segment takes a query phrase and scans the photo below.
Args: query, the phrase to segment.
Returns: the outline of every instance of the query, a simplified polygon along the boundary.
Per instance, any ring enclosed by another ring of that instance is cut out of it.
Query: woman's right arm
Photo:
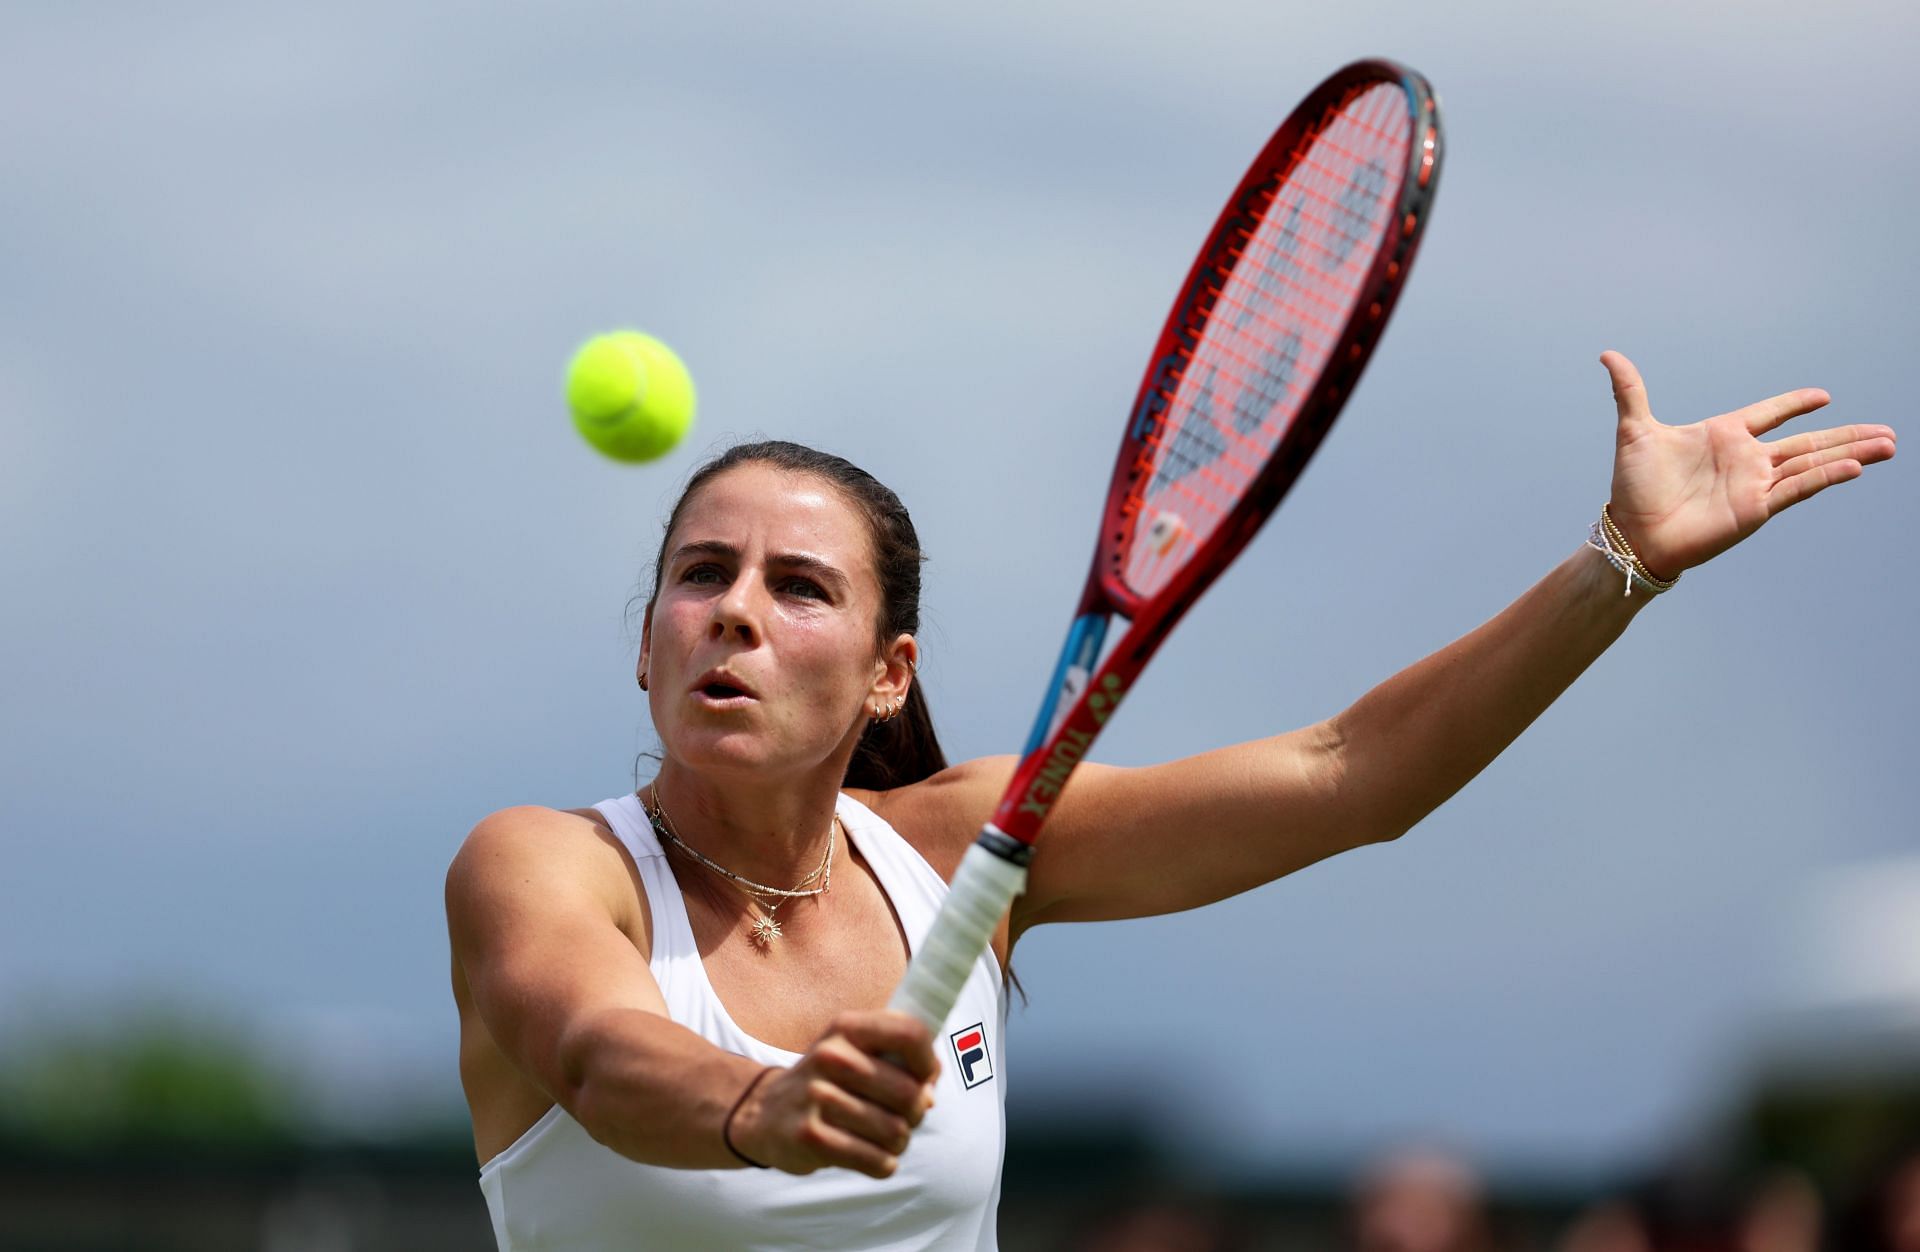
[[[634,905],[626,859],[585,819],[549,809],[521,806],[491,814],[470,833],[447,874],[446,903],[454,959],[461,967],[478,1013],[503,1054],[602,1144],[636,1161],[678,1168],[725,1168],[741,1165],[721,1136],[729,1112],[764,1066],[721,1049],[673,1021],[647,963],[619,921]],[[929,1102],[934,1065],[929,1034],[908,1016],[889,1012],[842,1013],[795,1067],[776,1071],[755,1087],[732,1121],[732,1143],[752,1159],[797,1174],[836,1164],[880,1178],[890,1175]]]

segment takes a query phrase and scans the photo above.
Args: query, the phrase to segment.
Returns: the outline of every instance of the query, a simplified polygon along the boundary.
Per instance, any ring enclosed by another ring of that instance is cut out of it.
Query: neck
[[[786,887],[799,881],[819,866],[832,831],[838,788],[828,779],[801,786],[741,788],[723,780],[703,777],[668,758],[655,778],[651,795],[642,788],[642,802],[661,804],[674,832],[687,845],[735,873],[772,886]]]

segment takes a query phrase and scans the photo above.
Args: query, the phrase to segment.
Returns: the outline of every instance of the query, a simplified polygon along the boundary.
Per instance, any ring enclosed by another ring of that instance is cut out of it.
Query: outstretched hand
[[[1639,372],[1624,355],[1609,350],[1600,359],[1610,373],[1618,411],[1618,428],[1610,511],[1645,566],[1659,577],[1670,578],[1706,561],[1752,534],[1772,516],[1828,487],[1860,476],[1865,466],[1890,459],[1897,449],[1895,431],[1880,424],[1850,424],[1763,443],[1759,436],[1830,402],[1827,392],[1813,388],[1791,391],[1690,425],[1668,426],[1653,418]]]

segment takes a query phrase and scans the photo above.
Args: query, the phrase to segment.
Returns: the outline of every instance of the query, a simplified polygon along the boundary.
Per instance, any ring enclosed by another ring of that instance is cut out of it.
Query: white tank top
[[[996,956],[989,950],[976,964],[952,1014],[934,1041],[942,1065],[934,1107],[922,1121],[892,1178],[880,1181],[837,1167],[798,1177],[772,1170],[684,1170],[637,1163],[598,1143],[557,1104],[479,1172],[500,1251],[635,1249],[789,1249],[989,1252],[996,1247],[996,1215],[1004,1141],[1004,1035],[1007,1001]],[[673,1019],[720,1047],[768,1065],[792,1065],[800,1056],[750,1037],[735,1024],[707,978],[677,882],[636,796],[631,794],[596,805],[634,858],[653,916],[650,966]],[[851,840],[868,862],[916,951],[948,889],[948,884],[889,824],[844,794],[836,809]]]

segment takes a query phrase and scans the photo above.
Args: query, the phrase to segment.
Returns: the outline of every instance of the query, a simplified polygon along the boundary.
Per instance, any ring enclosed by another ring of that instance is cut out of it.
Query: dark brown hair
[[[773,440],[734,445],[695,470],[666,521],[646,603],[650,610],[658,594],[668,540],[694,493],[718,475],[741,465],[760,463],[793,473],[811,474],[829,483],[860,511],[867,524],[883,604],[875,632],[877,648],[901,633],[919,634],[921,565],[926,560],[909,514],[895,493],[868,473],[840,457],[792,442]],[[902,712],[892,720],[868,722],[850,761],[843,786],[883,791],[919,781],[948,767],[936,735],[920,681],[912,682]]]

